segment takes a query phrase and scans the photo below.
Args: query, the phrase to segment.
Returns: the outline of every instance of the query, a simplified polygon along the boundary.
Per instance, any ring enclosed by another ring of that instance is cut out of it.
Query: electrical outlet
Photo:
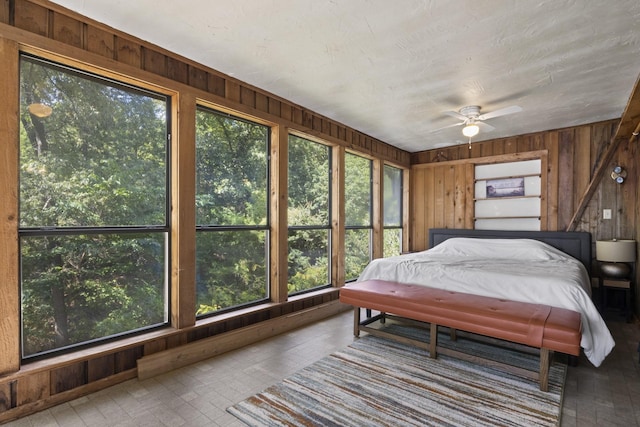
[[[612,213],[611,209],[604,209],[603,212],[603,219],[611,219],[612,217]]]

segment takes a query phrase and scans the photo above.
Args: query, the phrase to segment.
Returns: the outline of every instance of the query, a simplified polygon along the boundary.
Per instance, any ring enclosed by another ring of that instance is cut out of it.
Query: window
[[[330,201],[330,184],[331,156],[329,147],[292,135],[289,138],[288,207],[288,290],[289,294],[296,294],[330,284],[330,238],[331,234]]]
[[[403,189],[402,170],[388,165],[384,165],[383,174],[384,172],[384,181],[383,185],[384,189],[384,204],[383,208],[384,214],[384,240],[383,257],[399,255],[402,250],[402,205]]]
[[[270,131],[269,127],[200,107],[197,111],[196,120],[196,287],[197,315],[201,316],[255,303],[268,299],[268,204],[268,159]]]
[[[345,157],[345,280],[355,280],[371,260],[372,224],[372,161],[346,152]]]
[[[29,56],[22,56],[20,63],[20,144],[19,233],[22,301],[21,305],[22,357],[29,358],[168,323],[168,213],[169,199],[168,176],[168,121],[169,99],[163,96]]]

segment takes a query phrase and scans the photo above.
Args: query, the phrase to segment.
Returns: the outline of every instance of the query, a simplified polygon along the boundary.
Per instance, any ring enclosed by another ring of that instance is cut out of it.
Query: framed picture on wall
[[[516,178],[508,178],[488,180],[486,182],[486,198],[512,197],[521,197],[525,195],[524,177],[520,177]]]

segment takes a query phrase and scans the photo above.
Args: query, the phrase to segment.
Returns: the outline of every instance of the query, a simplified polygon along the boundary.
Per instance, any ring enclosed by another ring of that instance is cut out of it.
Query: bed
[[[592,301],[589,275],[591,259],[591,235],[585,232],[508,231],[446,229],[431,229],[429,235],[429,249],[425,251],[373,260],[359,276],[358,281],[374,279],[416,284],[437,288],[516,301],[539,303],[580,312],[583,326],[581,345],[586,357],[596,367],[601,364],[614,347],[615,343],[605,323]]]

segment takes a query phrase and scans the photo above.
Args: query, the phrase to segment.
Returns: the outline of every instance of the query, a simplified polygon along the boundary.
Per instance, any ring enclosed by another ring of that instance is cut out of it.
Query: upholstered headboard
[[[587,232],[538,231],[483,230],[453,229],[435,228],[429,230],[429,249],[440,243],[450,238],[457,237],[486,238],[500,238],[504,239],[523,238],[532,239],[544,242],[556,248],[581,261],[585,266],[590,275],[591,273],[591,234]]]

